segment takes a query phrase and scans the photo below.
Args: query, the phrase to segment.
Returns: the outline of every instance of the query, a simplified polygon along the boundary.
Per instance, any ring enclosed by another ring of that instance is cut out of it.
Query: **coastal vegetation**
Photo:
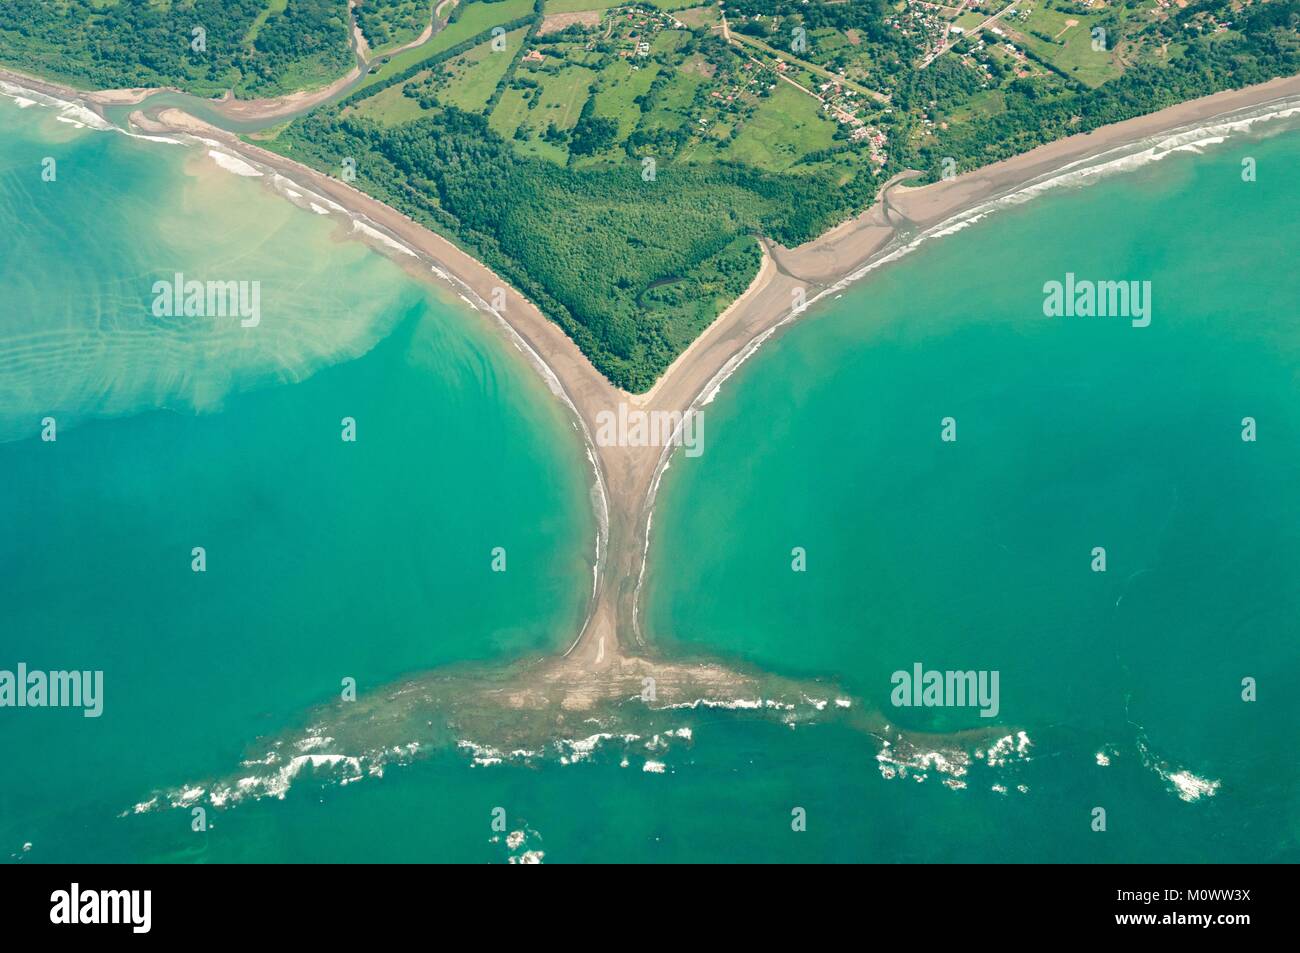
[[[344,101],[288,126],[270,147],[330,172],[344,155],[357,159],[359,186],[454,239],[511,281],[563,327],[609,380],[632,391],[643,391],[753,278],[760,262],[755,236],[797,245],[871,203],[884,179],[904,169],[921,168],[930,180],[1014,155],[1036,145],[1214,91],[1298,71],[1295,0],[1239,6],[1231,27],[1221,0],[1180,7],[1155,0],[1026,0],[1009,8],[1003,0],[979,0],[954,17],[931,5],[748,0],[703,4],[625,3],[582,0],[471,2],[438,46],[415,51]]]
[[[983,90],[944,98],[944,106],[932,109],[932,125],[916,138],[913,164],[938,176],[944,156],[954,157],[960,170],[975,168],[1056,139],[1162,109],[1185,100],[1300,72],[1300,3],[1292,0],[1248,4],[1201,0],[1183,7],[1175,3],[1083,7],[1089,14],[1078,13],[1067,3],[1056,4],[1069,12],[1064,31],[1101,30],[1107,48],[1088,54],[1097,65],[1091,75],[1070,62],[1084,56],[1079,44],[1060,39],[1049,45],[1008,25],[1007,34],[1024,48],[1028,78],[1004,69],[998,87],[1001,101],[975,120],[959,121],[962,105],[972,105]],[[905,101],[914,105],[929,93],[912,87]],[[1116,75],[1098,83],[1110,71]]]
[[[602,372],[628,390],[644,390],[726,305],[743,291],[759,267],[759,250],[751,235],[763,232],[788,245],[814,238],[841,211],[841,197],[825,182],[809,176],[777,176],[737,164],[669,166],[645,182],[640,165],[629,162],[580,169],[516,153],[478,114],[447,106],[428,111],[420,118],[391,126],[363,116],[312,116],[295,124],[275,142],[278,149],[309,163],[332,169],[341,155],[356,159],[357,185],[438,230],[452,235],[535,301],[568,332]]]
[[[607,5],[602,11],[561,9],[561,20],[552,19],[550,2],[532,3],[520,13],[519,0],[469,4],[436,49],[428,45],[394,61],[343,101],[293,123],[264,145],[336,175],[341,157],[354,158],[358,186],[453,239],[494,268],[559,323],[611,382],[642,392],[753,279],[760,265],[759,236],[790,245],[805,242],[873,198],[879,167],[862,161],[815,99],[780,85],[775,74],[735,54],[724,39],[707,29],[692,30],[652,6]]]
[[[369,73],[346,97],[256,137],[260,144],[337,176],[344,158],[354,159],[358,186],[450,238],[494,268],[560,324],[611,382],[642,392],[752,280],[762,260],[758,239],[798,245],[870,204],[884,181],[900,171],[920,168],[928,181],[995,162],[1047,142],[1218,91],[1300,72],[1300,0],[964,0],[951,6],[922,0],[727,0],[465,0],[432,8],[422,0],[364,0],[354,14],[367,40],[378,49],[409,41],[433,17],[432,39],[372,62]],[[345,0],[194,0],[193,4],[74,0],[57,7],[15,0],[0,23],[0,62],[94,86],[169,84],[204,93],[265,94],[339,73],[347,66],[349,16]],[[205,23],[209,39],[206,59],[188,49],[190,21]]]
[[[75,85],[102,89],[144,86],[176,86],[198,95],[213,96],[232,89],[239,96],[266,96],[326,85],[345,73],[355,61],[349,45],[350,19],[346,0],[197,0],[163,3],[146,0],[9,0],[0,7],[0,63]]]
[[[355,19],[372,52],[379,53],[412,41],[430,24],[434,5],[432,0],[360,0],[354,8]]]

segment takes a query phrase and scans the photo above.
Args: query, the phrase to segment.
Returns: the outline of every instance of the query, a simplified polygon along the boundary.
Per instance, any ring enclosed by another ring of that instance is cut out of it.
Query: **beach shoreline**
[[[240,100],[227,90],[222,96],[202,99],[203,104],[225,119],[233,121],[272,121],[294,115],[320,104],[334,96],[361,76],[361,65],[354,65],[349,71],[325,86],[266,98]],[[82,102],[102,114],[102,107],[136,106],[157,94],[193,95],[175,86],[139,87],[85,91],[50,80],[29,76],[0,66],[0,80],[56,98]]]
[[[271,97],[238,99],[229,88],[222,96],[205,100],[203,104],[229,122],[271,122],[290,119],[335,97],[361,78],[376,57],[376,52],[371,49],[355,17],[356,0],[349,0],[349,42],[356,60],[349,70],[324,86],[300,90]],[[34,83],[60,98],[75,97],[95,107],[135,106],[154,95],[167,93],[187,95],[184,90],[173,86],[145,87],[82,91],[55,81],[31,77],[0,67],[0,78],[17,85]],[[379,52],[378,56],[385,60],[423,44],[432,38],[439,24],[437,13],[415,38],[401,45]]]
[[[1155,138],[1300,98],[1300,75],[1220,93],[1051,143],[946,181],[917,187],[905,184],[917,173],[904,173],[885,184],[871,208],[792,250],[763,240],[763,264],[747,290],[689,345],[645,395],[633,395],[610,384],[555,322],[486,265],[451,241],[342,181],[243,140],[172,107],[152,117],[133,112],[131,126],[144,134],[193,137],[269,173],[328,202],[336,213],[366,227],[350,231],[401,264],[409,273],[450,288],[517,347],[571,411],[593,471],[592,495],[600,526],[593,589],[585,624],[565,655],[546,664],[573,677],[602,673],[599,683],[623,685],[616,672],[643,672],[645,647],[638,619],[658,487],[674,448],[603,446],[593,439],[602,413],[617,412],[620,405],[684,416],[701,410],[739,366],[820,300],[941,231],[959,227],[992,204]],[[0,81],[95,109],[104,99],[0,69]],[[578,692],[578,679],[565,677],[566,691]]]

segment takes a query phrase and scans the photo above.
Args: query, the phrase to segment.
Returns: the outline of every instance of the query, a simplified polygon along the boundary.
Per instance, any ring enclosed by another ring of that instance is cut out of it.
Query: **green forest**
[[[666,165],[647,182],[642,164],[631,163],[578,170],[518,155],[478,115],[447,107],[433,116],[390,128],[366,119],[315,114],[291,126],[273,145],[288,155],[336,173],[342,156],[357,159],[357,185],[440,231],[451,234],[529,296],[560,323],[611,382],[635,392],[648,389],[663,370],[751,280],[758,268],[759,250],[751,235],[765,234],[789,246],[809,240],[834,222],[844,211],[838,192],[813,176],[776,176],[735,164]]]
[[[372,49],[379,50],[412,41],[430,23],[434,0],[363,0],[355,7],[354,14],[357,23]]]
[[[0,63],[84,88],[106,89],[145,86],[175,86],[199,95],[213,96],[230,89],[242,96],[269,96],[327,84],[345,73],[356,62],[349,45],[350,19],[346,0],[191,0],[185,3],[161,3],[142,0],[7,0],[0,7]]]
[[[1186,47],[1165,63],[1139,62],[1097,89],[1057,80],[1045,83],[1011,80],[1002,91],[1004,111],[976,122],[952,123],[916,145],[903,159],[905,164],[928,171],[932,180],[938,176],[944,156],[954,157],[960,170],[972,169],[1015,155],[1047,142],[1148,113],[1200,96],[1300,73],[1300,0],[1281,0],[1254,4],[1242,11],[1232,30],[1205,33],[1194,27],[1199,19],[1229,7],[1220,0],[1201,0],[1173,13],[1168,19],[1142,28],[1152,39],[1169,43],[1179,39]],[[918,80],[895,93],[895,102],[906,107],[944,96],[950,102],[970,94],[950,83],[935,85]]]
[[[1158,0],[973,0],[960,8],[903,0],[740,0],[621,5],[597,0],[462,0],[442,13],[432,40],[397,55],[376,57],[368,76],[348,97],[254,138],[260,144],[332,174],[354,158],[359,187],[450,238],[494,268],[560,324],[611,382],[642,392],[751,281],[761,260],[758,237],[796,246],[871,204],[884,180],[915,168],[934,181],[947,168],[971,170],[1051,141],[1208,94],[1300,72],[1300,0],[1192,0],[1184,7]],[[0,7],[0,63],[90,88],[173,85],[207,96],[231,90],[247,99],[325,84],[352,66],[347,0],[9,0]],[[418,34],[432,12],[429,0],[365,0],[355,11],[361,30],[375,47],[395,46]],[[201,50],[191,42],[196,25],[206,32]]]

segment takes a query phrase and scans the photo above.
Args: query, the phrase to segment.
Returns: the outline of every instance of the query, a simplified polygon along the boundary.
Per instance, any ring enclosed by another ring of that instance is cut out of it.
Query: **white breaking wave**
[[[85,418],[118,416],[159,408],[205,412],[219,409],[229,394],[254,386],[302,381],[323,367],[367,353],[399,316],[400,286],[366,296],[342,269],[331,270],[299,242],[289,243],[271,281],[262,281],[263,321],[255,330],[218,316],[155,315],[154,281],[171,279],[173,270],[202,271],[195,279],[218,281],[260,279],[260,264],[237,234],[216,246],[176,236],[165,218],[122,248],[120,274],[75,268],[64,277],[42,308],[13,308],[0,323],[0,441],[33,436],[46,414],[56,419],[60,430]],[[132,133],[98,119],[88,108],[0,82],[0,93],[20,104],[36,104],[87,131],[113,131],[142,142],[184,146],[239,177],[262,180],[300,208],[313,204],[328,212],[342,207],[222,149],[219,143],[187,135],[161,136]],[[184,210],[198,222],[221,221],[224,209],[199,203]],[[276,236],[272,224],[264,235],[254,229],[247,241]],[[191,182],[178,177],[177,186],[188,199]],[[353,257],[346,268],[367,267]],[[148,271],[157,262],[159,274]]]
[[[1166,779],[1172,783],[1180,799],[1187,802],[1193,802],[1204,796],[1213,797],[1222,785],[1220,781],[1199,777],[1186,770],[1168,774]]]
[[[415,252],[406,245],[383,232],[364,223],[357,219],[353,219],[353,231],[380,243],[386,247],[408,256],[417,257]]]
[[[1223,785],[1220,780],[1199,776],[1181,765],[1176,768],[1152,751],[1144,731],[1140,729],[1136,743],[1144,766],[1153,772],[1168,785],[1169,790],[1182,801],[1192,803],[1208,797],[1214,797]]]
[[[540,833],[525,825],[523,829],[513,830],[503,838],[498,834],[490,838],[489,842],[495,844],[503,843],[509,853],[507,859],[507,864],[542,864],[545,855],[544,851],[538,849],[533,845],[542,840]]]
[[[207,154],[214,160],[219,167],[238,175],[248,177],[261,177],[263,173],[238,157],[229,154],[216,149],[210,149]]]
[[[696,396],[685,412],[689,414],[713,402],[727,381],[780,330],[809,312],[812,306],[827,297],[839,298],[844,290],[883,265],[899,260],[933,239],[951,236],[978,222],[999,209],[1020,205],[1036,196],[1055,189],[1082,185],[1105,175],[1128,171],[1178,153],[1202,153],[1206,146],[1222,143],[1231,135],[1252,130],[1255,126],[1300,116],[1300,98],[1284,98],[1271,103],[1240,110],[1185,129],[1177,130],[1071,162],[1052,172],[939,223],[899,246],[872,257],[862,268],[841,279],[753,338],[742,350],[733,355]],[[653,501],[674,447],[663,448],[648,498]],[[633,597],[633,628],[635,632],[647,558],[645,554]],[[647,519],[645,553],[649,550],[650,523]]]
[[[305,774],[318,781],[346,785],[368,778],[382,778],[387,767],[408,765],[425,750],[419,741],[355,754],[327,750],[336,742],[318,726],[307,728],[301,737],[291,742],[278,742],[262,757],[244,759],[240,766],[248,772],[232,781],[191,782],[152,796],[119,813],[119,817],[177,808],[187,809],[205,802],[215,808],[227,808],[246,800],[269,798],[283,799],[296,781]],[[526,765],[540,760],[567,767],[589,761],[602,746],[611,743],[621,746],[622,766],[627,767],[630,749],[643,738],[635,733],[598,732],[581,738],[556,740],[539,749],[506,750],[467,739],[458,740],[455,747],[468,754],[470,767],[487,767],[510,764]],[[659,732],[644,747],[656,757],[643,757],[643,773],[664,773],[669,770],[663,755],[682,743],[693,744],[694,729],[684,726]]]
[[[897,747],[887,740],[883,741],[876,759],[881,776],[887,780],[909,779],[922,784],[933,774],[939,776],[943,785],[952,790],[966,790],[969,784],[969,775],[973,768],[1013,771],[1033,758],[1030,753],[1033,743],[1026,732],[1021,730],[999,738],[985,749],[977,748],[971,751],[956,747],[944,750],[927,750],[905,746]],[[1005,794],[1008,786],[999,783],[991,785],[994,792]],[[1021,784],[1016,787],[1021,794],[1028,792],[1028,786]]]
[[[264,768],[231,781],[191,783],[152,796],[120,813],[119,817],[176,808],[187,809],[204,802],[214,808],[231,807],[245,800],[268,798],[284,799],[295,781],[305,773],[319,780],[346,785],[368,777],[381,778],[387,765],[410,763],[422,749],[419,741],[358,755],[313,750],[330,745],[333,739],[309,735],[291,745],[295,750],[308,752],[294,755],[286,759],[275,749],[262,758],[245,760],[242,765],[247,768]]]

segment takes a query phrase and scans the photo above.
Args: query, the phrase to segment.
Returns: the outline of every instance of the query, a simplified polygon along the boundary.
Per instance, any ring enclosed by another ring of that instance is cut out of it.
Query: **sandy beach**
[[[233,97],[228,91],[222,98],[204,100],[206,105],[224,118],[234,121],[272,121],[298,113],[328,100],[336,95],[361,75],[361,68],[358,64],[329,85],[313,90],[303,90],[277,97],[243,100]],[[0,78],[16,85],[23,85],[56,98],[80,100],[93,107],[134,106],[156,94],[168,93],[183,94],[183,90],[173,87],[141,87],[83,92],[56,83],[24,76],[0,68]]]
[[[268,98],[238,99],[228,91],[223,97],[205,101],[210,108],[225,119],[242,122],[271,122],[300,113],[333,98],[361,77],[375,56],[353,15],[350,26],[352,46],[358,61],[349,71],[326,86]],[[141,87],[83,92],[59,84],[20,76],[0,68],[0,76],[13,77],[7,81],[40,89],[61,98],[73,95],[92,105],[103,106],[138,105],[153,94],[185,92],[175,87]],[[444,0],[426,27],[413,40],[379,53],[386,59],[427,42],[439,26],[445,26],[446,20],[439,21],[438,17],[444,10],[454,6],[455,0]],[[349,0],[349,12],[353,13],[356,3]]]
[[[706,402],[736,367],[790,323],[813,309],[793,310],[800,299],[810,302],[927,231],[1071,166],[1126,146],[1231,114],[1300,96],[1300,76],[1210,96],[1039,147],[1030,152],[939,183],[914,188],[906,184],[916,173],[899,175],[884,186],[874,206],[801,247],[787,248],[765,240],[762,266],[749,288],[672,365],[648,393],[635,397],[607,381],[557,325],[493,271],[452,242],[343,182],[241,140],[174,108],[150,117],[135,112],[131,123],[142,132],[195,135],[221,144],[222,149],[336,203],[346,214],[391,237],[417,254],[405,254],[372,238],[366,239],[413,274],[460,293],[508,339],[520,347],[572,411],[594,465],[593,498],[602,527],[597,578],[587,623],[564,658],[549,662],[543,674],[576,698],[603,694],[596,683],[624,692],[648,669],[637,607],[658,483],[670,454],[655,447],[598,446],[592,436],[598,429],[598,415],[626,404],[645,410],[686,413]],[[0,79],[54,96],[95,104],[139,90],[89,96],[1,71]],[[503,288],[506,304],[494,314],[486,303],[500,297]],[[674,678],[669,666],[656,669],[663,677]]]

